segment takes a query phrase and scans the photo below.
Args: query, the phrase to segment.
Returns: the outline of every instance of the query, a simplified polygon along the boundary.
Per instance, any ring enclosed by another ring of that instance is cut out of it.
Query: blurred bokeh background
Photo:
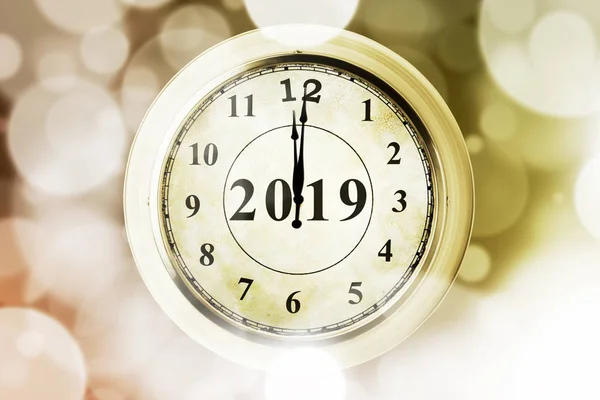
[[[114,0],[0,0],[0,399],[86,400],[307,399],[600,399],[598,380],[600,345],[600,3],[596,0]],[[123,230],[122,185],[127,154],[135,131],[152,99],[176,71],[208,47],[231,36],[261,26],[305,21],[346,28],[377,40],[411,61],[433,84],[449,104],[465,135],[475,172],[477,204],[473,239],[456,285],[433,317],[407,341],[385,356],[344,372],[319,357],[301,357],[270,372],[252,371],[226,361],[192,342],[167,319],[147,292],[133,264]]]

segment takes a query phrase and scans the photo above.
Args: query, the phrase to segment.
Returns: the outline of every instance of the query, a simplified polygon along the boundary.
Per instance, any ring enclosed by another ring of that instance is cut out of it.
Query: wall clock
[[[125,213],[129,242],[142,277],[161,307],[192,338],[227,358],[252,367],[265,368],[277,355],[293,346],[312,346],[326,351],[345,367],[372,359],[393,347],[418,327],[436,307],[453,282],[468,243],[473,217],[473,182],[468,155],[459,128],[441,97],[419,72],[392,51],[360,35],[313,26],[284,26],[242,34],[207,51],[178,73],[157,98],[143,121],[131,151],[125,186]],[[310,38],[317,34],[332,38],[321,44],[299,44],[277,38]]]

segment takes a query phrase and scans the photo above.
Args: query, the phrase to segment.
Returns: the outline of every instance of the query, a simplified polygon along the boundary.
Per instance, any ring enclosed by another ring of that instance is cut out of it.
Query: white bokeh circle
[[[0,254],[2,254],[2,259],[0,263],[0,277],[5,277],[14,275],[19,273],[25,271],[28,265],[25,257],[26,246],[22,246],[17,234],[18,230],[31,225],[33,223],[26,219],[15,216],[4,218],[0,218]],[[4,189],[3,183],[0,189]]]
[[[352,20],[358,8],[360,0],[306,0],[302,1],[286,0],[245,0],[247,10],[255,25],[260,28],[289,24],[302,24],[321,25],[341,29],[345,28]],[[303,37],[282,34],[282,32],[267,29],[263,31],[265,35],[286,44],[295,45],[311,44],[313,45],[324,42],[332,38],[335,31],[324,32],[315,30],[315,35],[307,35]]]
[[[49,193],[64,196],[80,194],[96,188],[121,171],[125,163],[126,134],[121,115],[116,103],[106,90],[95,84],[85,81],[77,81],[70,91],[62,93],[51,92],[40,86],[34,86],[21,96],[14,107],[8,130],[8,140],[9,150],[17,169],[30,185]]]
[[[36,65],[36,74],[41,86],[47,90],[57,92],[64,92],[73,88],[79,78],[79,70],[75,56],[68,51],[63,49],[59,49],[53,50],[51,49],[46,51],[40,56],[39,61]]]
[[[565,117],[574,117],[588,115],[600,109],[600,69],[599,34],[594,27],[599,22],[600,8],[596,2],[574,3],[567,0],[533,2],[529,0],[519,2],[520,6],[511,8],[514,0],[500,4],[499,0],[484,0],[481,9],[479,32],[480,44],[485,61],[494,79],[502,89],[518,102],[540,113]]]
[[[341,400],[345,398],[346,390],[346,380],[341,369],[330,355],[320,350],[313,348],[304,348],[300,347],[288,351],[275,360],[267,372],[265,384],[265,400],[277,400],[281,399],[296,400],[308,399],[321,400]]]
[[[172,12],[165,21],[159,36],[161,47],[165,60],[177,71],[183,67],[206,50],[231,36],[232,32],[228,22],[222,12],[215,8],[207,5],[184,5]]]
[[[65,328],[60,323],[46,315],[32,309],[18,308],[2,308],[0,312],[0,378],[0,399],[46,399],[81,400],[84,396],[87,377],[85,361],[78,344]]]
[[[513,108],[503,101],[493,101],[485,106],[480,116],[480,128],[483,134],[488,138],[495,140],[503,141],[515,136],[517,132],[518,120],[517,114]]]
[[[154,37],[144,44],[133,56],[127,65],[124,72],[121,88],[120,99],[121,110],[123,114],[123,118],[128,129],[133,132],[137,131],[148,109],[165,84],[176,74],[177,70],[165,60],[160,37]]]
[[[484,281],[489,275],[491,271],[491,258],[488,251],[483,246],[472,243],[467,250],[459,274],[459,278],[462,282],[471,283],[478,283]]]
[[[122,67],[126,60],[129,53],[130,44],[123,31],[110,27],[100,27],[90,31],[83,37],[81,45],[81,54],[83,61],[87,68],[94,72],[105,74],[115,73]]]
[[[486,5],[489,9],[491,21],[497,28],[509,34],[515,34],[520,32],[530,26],[536,15],[536,4],[534,0],[487,0]]]
[[[35,2],[42,13],[52,24],[71,33],[78,34],[84,33],[93,28],[100,26],[110,25],[120,20],[124,14],[124,9],[118,0],[88,0],[84,1],[76,0],[35,0]]]
[[[13,77],[19,70],[22,64],[23,54],[22,48],[17,40],[8,34],[0,33],[0,81],[7,80]]]
[[[165,6],[174,0],[121,0],[122,3],[128,6],[137,8],[146,9],[154,9]]]
[[[26,250],[24,254],[29,266],[30,278],[29,285],[34,287],[36,291],[49,292],[56,298],[71,304],[77,304],[87,299],[102,295],[111,289],[118,272],[127,256],[127,242],[120,236],[120,226],[103,216],[88,210],[66,205],[66,210],[50,212],[29,224],[20,226],[16,233],[21,247]]]
[[[578,216],[583,225],[596,239],[600,240],[600,157],[596,157],[588,162],[581,171],[577,180],[575,191],[575,203]]]

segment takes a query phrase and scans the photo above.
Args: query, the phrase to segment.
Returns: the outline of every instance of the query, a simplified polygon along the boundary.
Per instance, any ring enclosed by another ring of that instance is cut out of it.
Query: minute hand
[[[302,195],[305,177],[304,164],[304,150],[305,124],[308,122],[306,106],[306,92],[304,96],[300,120],[301,124],[300,145],[297,162],[296,162],[293,174],[293,184],[292,182],[295,206],[295,219],[292,224],[295,229],[299,228],[303,224],[300,220],[300,206],[303,202],[304,199]]]

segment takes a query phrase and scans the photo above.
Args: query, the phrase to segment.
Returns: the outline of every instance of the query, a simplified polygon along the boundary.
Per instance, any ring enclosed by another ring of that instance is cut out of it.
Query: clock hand
[[[297,153],[297,141],[299,137],[298,134],[296,123],[296,115],[294,110],[293,113],[293,117],[292,134],[291,138],[294,142],[294,171],[295,171],[298,158]]]
[[[295,204],[295,218],[291,225],[296,229],[299,229],[302,225],[300,218],[300,207],[304,199],[302,195],[305,175],[304,166],[304,147],[305,125],[308,119],[306,108],[306,86],[304,92],[302,109],[300,119],[301,124],[300,147],[294,167],[293,176],[293,184],[292,182],[294,196],[293,200]],[[294,116],[293,134],[294,136],[295,124],[295,113]],[[296,137],[297,135],[297,129],[296,131]]]

